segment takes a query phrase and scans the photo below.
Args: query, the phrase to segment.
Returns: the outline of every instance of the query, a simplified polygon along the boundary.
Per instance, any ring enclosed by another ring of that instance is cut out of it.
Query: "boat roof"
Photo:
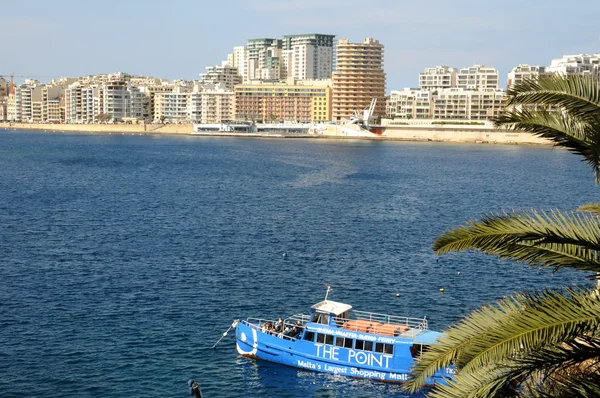
[[[352,308],[352,306],[347,304],[337,302],[328,300],[325,300],[313,305],[312,308],[321,312],[332,313],[338,316]]]
[[[414,341],[416,343],[429,345],[435,343],[435,342],[438,338],[442,336],[442,333],[434,331],[428,330],[423,330],[415,336]]]

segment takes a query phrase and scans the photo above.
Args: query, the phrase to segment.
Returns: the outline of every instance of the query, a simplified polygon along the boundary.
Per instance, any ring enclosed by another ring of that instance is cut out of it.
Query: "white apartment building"
[[[448,89],[439,91],[433,99],[433,111],[432,118],[443,120],[474,120],[479,121],[488,120],[499,115],[505,108],[506,91],[494,89],[480,90]]]
[[[386,105],[386,115],[398,119],[427,119],[450,120],[464,120],[485,121],[498,116],[505,108],[506,91],[500,90],[467,90],[455,88],[447,89],[440,89],[435,91],[408,89],[392,91]]]
[[[31,80],[27,79],[23,84],[15,85],[8,95],[7,104],[7,116],[9,121],[20,122],[26,122],[30,123],[34,121],[33,95],[35,88],[39,86],[39,82],[35,80]],[[35,114],[38,118],[41,111],[37,105]],[[39,92],[41,99],[41,88]]]
[[[386,115],[404,119],[427,119],[431,118],[432,110],[432,95],[431,91],[406,88],[403,90],[395,90],[391,91],[390,96],[386,104]]]
[[[550,66],[546,67],[546,72],[564,74],[600,74],[600,53],[595,54],[564,55],[562,58],[553,59]]]
[[[123,80],[115,80],[113,81],[105,82],[103,85],[103,89],[101,93],[102,97],[102,113],[108,115],[112,121],[119,122],[125,118],[129,117],[128,108],[128,84]]]
[[[65,114],[64,119],[66,123],[82,123],[82,92],[83,86],[79,83],[74,83],[69,85],[65,91]]]
[[[292,78],[296,80],[319,79],[331,79],[332,75],[334,58],[334,35],[314,34],[306,34],[304,35],[292,35],[284,36],[282,45],[283,49],[283,64],[285,73],[281,73],[287,78]]]
[[[233,90],[222,84],[204,86],[202,92],[200,93],[201,101],[201,114],[200,123],[223,123],[235,120],[235,109],[234,105],[235,101],[235,95]]]
[[[444,65],[443,65],[432,68],[426,68],[419,76],[419,87],[424,90],[434,90],[452,88],[457,86],[457,69]]]
[[[546,67],[537,65],[520,64],[514,67],[508,74],[507,85],[507,90],[513,85],[521,81],[531,79],[535,79],[546,72]]]
[[[75,83],[70,85],[64,92],[65,123],[94,123],[111,121],[116,122],[121,122],[128,119],[144,119],[148,117],[149,111],[148,107],[150,100],[147,92],[124,81],[112,81],[99,84],[87,84]]]
[[[499,74],[495,67],[480,65],[473,65],[473,66],[460,69],[457,75],[457,82],[456,87],[468,90],[486,90],[491,89],[495,90],[499,89]]]

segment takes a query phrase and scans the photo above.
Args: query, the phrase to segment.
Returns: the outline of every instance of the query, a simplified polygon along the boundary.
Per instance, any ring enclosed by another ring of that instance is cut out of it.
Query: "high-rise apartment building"
[[[457,75],[457,87],[467,90],[484,90],[491,89],[495,90],[499,89],[499,74],[495,67],[480,65],[475,65],[473,66],[460,69]]]
[[[517,65],[508,73],[507,86],[508,90],[512,85],[521,81],[531,79],[535,79],[541,75],[545,74],[546,70],[545,66],[522,64]]]
[[[313,34],[306,34],[304,35],[292,35],[284,36],[283,41],[283,49],[285,77],[292,78],[296,80],[315,79],[330,79],[332,75],[333,65],[334,43],[335,35]]]
[[[383,66],[384,60],[384,46],[374,39],[366,38],[363,43],[351,43],[346,39],[339,40],[336,50],[336,69],[333,73],[333,104],[332,115],[334,121],[349,120],[355,111],[361,111],[369,107],[373,99],[377,99],[377,104],[373,116],[385,115],[385,85],[386,77]]]
[[[426,68],[419,76],[419,85],[422,90],[433,90],[457,87],[457,69],[444,65],[441,66],[437,66],[433,68]]]
[[[233,91],[234,86],[242,83],[242,79],[237,68],[227,64],[207,67],[207,72],[201,75],[200,85],[210,85],[221,84],[226,89]]]
[[[248,40],[247,47],[248,69],[247,68],[248,80],[259,80],[263,81],[274,80],[279,80],[281,76],[281,71],[282,39],[261,38],[259,39],[252,39]]]

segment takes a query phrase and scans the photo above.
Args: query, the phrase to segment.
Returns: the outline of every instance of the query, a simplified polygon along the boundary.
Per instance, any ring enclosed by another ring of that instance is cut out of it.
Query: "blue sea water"
[[[238,357],[231,332],[214,350],[209,349],[237,317],[274,317],[307,312],[310,306],[324,297],[326,283],[333,285],[332,299],[352,304],[357,309],[417,317],[427,315],[431,329],[443,329],[480,305],[513,292],[589,282],[580,273],[539,270],[470,252],[437,257],[431,250],[432,241],[444,231],[485,214],[514,209],[571,209],[599,198],[591,170],[572,153],[547,147],[331,140],[218,138],[38,133],[0,130],[0,397],[147,397],[187,397],[187,379],[197,379],[206,397],[327,397],[404,396],[398,386],[310,372]]]

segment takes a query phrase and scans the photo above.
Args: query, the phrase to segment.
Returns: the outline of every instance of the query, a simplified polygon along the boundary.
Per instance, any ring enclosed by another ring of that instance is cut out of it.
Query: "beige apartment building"
[[[331,106],[332,92],[330,80],[304,80],[302,81],[290,81],[291,84],[281,83],[271,83],[240,85],[235,87],[235,118],[239,120],[273,122],[293,121],[302,123],[331,121]]]
[[[372,116],[380,116],[385,114],[386,98],[385,88],[386,82],[386,76],[384,70],[384,46],[374,39],[366,38],[363,43],[351,43],[346,39],[341,39],[337,46],[336,63],[336,69],[333,73],[333,83],[332,116],[334,121],[349,120],[355,111],[361,111],[369,107],[373,99],[377,99],[377,104]]]

